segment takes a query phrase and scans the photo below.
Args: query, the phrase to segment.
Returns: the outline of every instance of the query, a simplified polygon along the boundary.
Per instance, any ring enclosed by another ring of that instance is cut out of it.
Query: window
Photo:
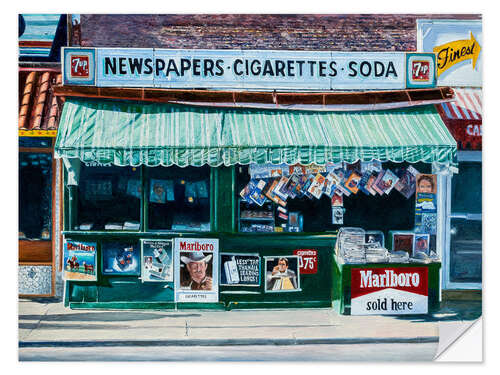
[[[82,164],[76,193],[77,199],[74,230],[114,230],[133,231],[137,230],[174,231],[210,231],[210,167],[156,167],[152,168],[144,167],[90,166]],[[142,217],[141,212],[145,212],[147,220]]]
[[[79,184],[77,188],[77,210],[76,219],[77,227],[72,229],[87,230],[140,230],[141,196],[141,175],[140,168],[130,167],[102,166],[87,166],[82,163],[81,167]]]
[[[247,186],[250,180],[249,166],[237,166],[236,196],[239,203],[238,226],[240,232],[258,232],[287,231],[313,232],[317,233],[337,230],[343,226],[349,226],[360,227],[366,230],[383,230],[387,236],[389,230],[413,230],[415,221],[415,194],[407,198],[394,189],[388,194],[378,195],[367,195],[360,191],[349,196],[344,195],[342,205],[343,215],[342,224],[335,224],[332,215],[333,211],[331,199],[327,195],[323,194],[317,199],[311,196],[304,196],[287,199],[286,206],[282,207],[278,204],[267,199],[261,207],[255,203],[248,203],[240,196],[240,192]],[[399,168],[407,168],[409,163],[383,163],[382,168],[395,171]],[[430,173],[431,165],[422,163],[412,165],[421,173]],[[261,190],[265,191],[275,178],[263,178],[267,183]]]
[[[51,216],[52,194],[52,158],[50,153],[37,153],[19,152],[19,239],[34,239],[51,240]]]
[[[148,229],[153,230],[194,231],[210,231],[210,167],[188,167],[184,168],[176,167],[164,167],[146,168],[147,176],[148,223]]]

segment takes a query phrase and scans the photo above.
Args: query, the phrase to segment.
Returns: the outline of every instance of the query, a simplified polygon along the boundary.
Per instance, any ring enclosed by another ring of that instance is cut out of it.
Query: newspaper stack
[[[409,259],[410,263],[417,263],[426,264],[439,261],[439,256],[434,252],[430,252],[432,253],[428,256],[425,252],[417,251],[416,254]]]
[[[365,254],[366,262],[369,263],[383,263],[387,262],[388,258],[388,251],[377,243],[366,243],[364,246],[365,250]]]
[[[139,222],[131,221],[126,221],[123,226],[123,229],[126,230],[139,230],[140,228],[140,224]]]
[[[343,258],[345,263],[366,263],[365,254],[364,244],[365,238],[365,231],[360,228],[354,228],[344,227],[339,229],[338,240],[339,246],[338,251],[338,255]]]
[[[391,263],[408,263],[409,261],[409,253],[405,251],[395,251],[390,253],[389,252],[389,257],[388,262]]]

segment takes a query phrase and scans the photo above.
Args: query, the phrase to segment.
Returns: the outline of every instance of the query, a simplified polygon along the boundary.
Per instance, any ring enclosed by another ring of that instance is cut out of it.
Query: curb
[[[19,348],[63,347],[71,348],[92,347],[125,347],[174,346],[242,346],[269,345],[278,346],[301,345],[336,344],[372,344],[407,343],[415,344],[428,343],[435,343],[439,342],[439,337],[435,336],[427,336],[429,337],[393,338],[329,338],[295,339],[217,339],[171,340],[139,340],[129,341],[119,340],[75,341],[19,341]]]

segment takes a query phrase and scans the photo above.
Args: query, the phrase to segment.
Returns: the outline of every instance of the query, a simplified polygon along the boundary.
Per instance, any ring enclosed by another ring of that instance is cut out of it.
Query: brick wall
[[[365,51],[416,51],[416,18],[467,19],[481,19],[481,15],[398,15],[394,14],[380,15],[289,15],[282,14],[266,15],[213,15],[89,15],[81,14],[81,45],[92,47],[146,47],[188,49],[255,49]]]

